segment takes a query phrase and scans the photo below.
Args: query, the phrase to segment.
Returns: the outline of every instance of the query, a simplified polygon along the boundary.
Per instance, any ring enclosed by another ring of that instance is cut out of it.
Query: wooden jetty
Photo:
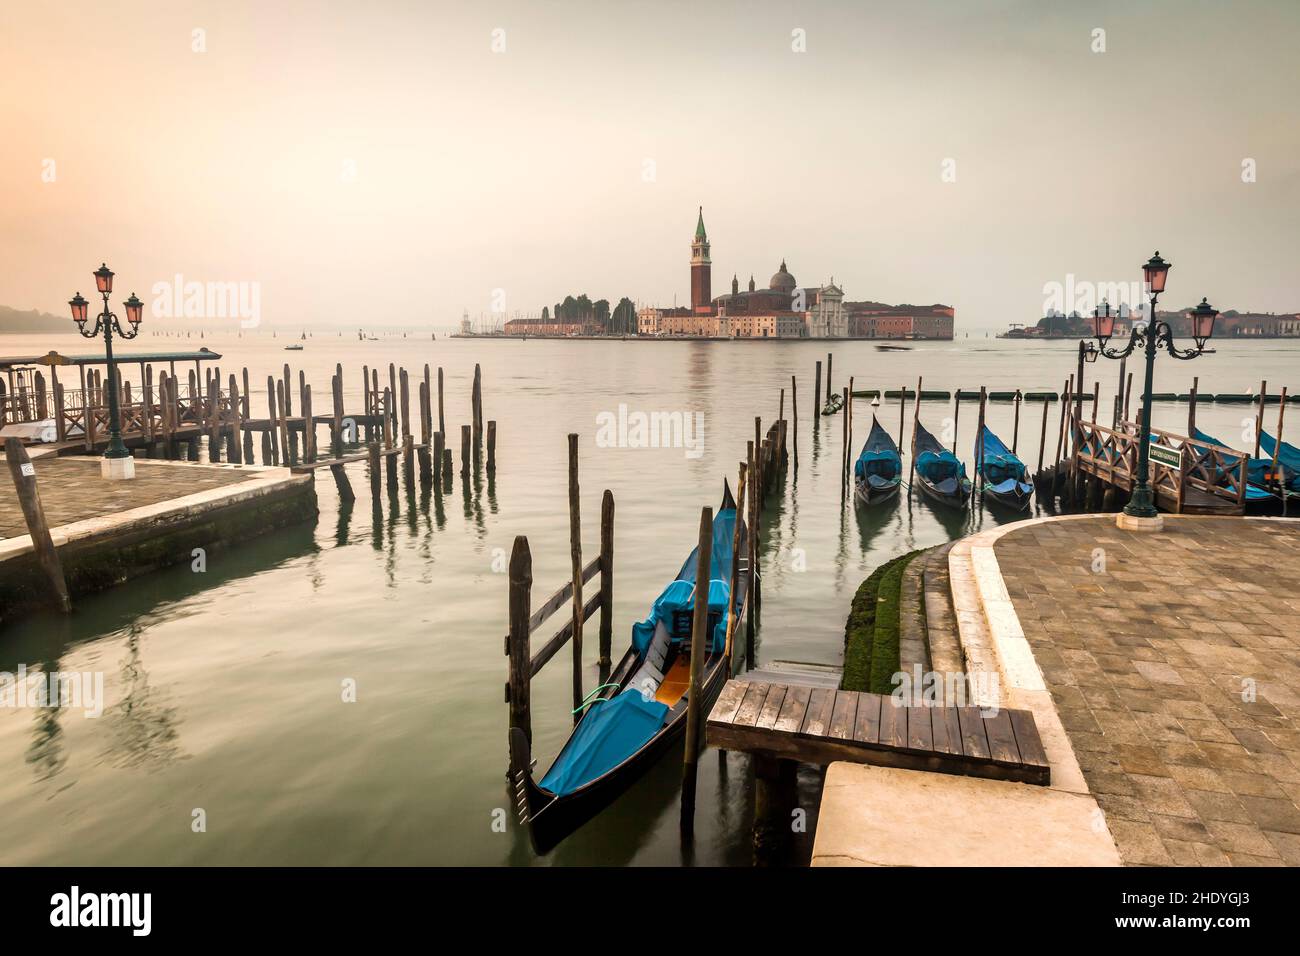
[[[1030,711],[916,704],[900,705],[892,697],[799,684],[749,680],[747,675],[729,681],[707,719],[707,742],[722,749],[740,750],[770,758],[823,766],[838,760],[1049,785],[1050,767]]]

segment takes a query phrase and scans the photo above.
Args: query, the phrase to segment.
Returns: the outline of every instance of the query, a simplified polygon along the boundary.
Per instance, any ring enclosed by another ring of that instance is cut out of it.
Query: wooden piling
[[[517,536],[514,542],[509,567],[509,633],[508,638],[509,672],[506,694],[509,710],[509,727],[520,729],[530,744],[532,739],[530,696],[531,668],[530,631],[532,570],[528,541],[525,536]]]
[[[307,462],[315,462],[317,458],[316,433],[312,392],[310,384],[304,384],[301,393],[301,399],[304,428],[304,434],[303,453]]]
[[[35,469],[22,442],[16,437],[5,438],[4,448],[9,469],[38,561],[49,583],[55,603],[64,614],[71,612],[70,598],[60,559],[51,537],[38,490]]]
[[[980,390],[979,409],[975,448],[976,448],[975,458],[976,476],[972,483],[972,499],[974,498],[976,485],[982,490],[986,483],[983,473],[983,462],[984,430],[986,418],[987,386],[981,386]]]
[[[280,462],[280,452],[279,433],[277,425],[278,418],[277,411],[277,391],[274,376],[268,375],[267,380],[268,414],[268,430],[270,435],[271,453],[276,464]]]
[[[434,433],[432,463],[435,488],[442,490],[443,455],[445,443],[445,435],[441,430]]]
[[[288,408],[288,401],[287,390],[283,380],[275,383],[275,400],[278,407],[278,426],[282,453],[281,465],[294,465],[294,456],[289,438],[289,433],[287,420]]]
[[[461,430],[461,473],[462,477],[467,478],[470,474],[470,465],[472,434],[472,427],[469,425],[462,425]]]
[[[442,367],[438,367],[437,374],[438,418],[438,431],[446,435],[444,407],[444,373]]]
[[[1277,433],[1274,437],[1274,452],[1272,457],[1270,470],[1274,481],[1277,493],[1283,500],[1285,506],[1287,492],[1279,470],[1278,459],[1283,440],[1284,417],[1287,404],[1287,387],[1283,386],[1280,394]]]
[[[243,464],[243,440],[242,409],[239,389],[235,375],[231,373],[229,377],[230,407],[230,429],[227,435],[227,459],[232,463]]]
[[[1019,427],[1022,396],[1020,389],[1016,389],[1014,400],[1015,405],[1014,412],[1013,437],[1013,442],[1011,451],[1014,456],[1017,452],[1018,440],[1018,431]]]
[[[489,420],[487,423],[487,457],[486,466],[489,474],[495,473],[496,468],[496,452],[497,424],[495,420]]]
[[[958,429],[962,394],[960,388],[955,392],[954,399],[953,434],[953,454],[957,455]]]
[[[830,401],[833,387],[832,383],[833,379],[833,356],[829,352],[827,356],[826,375],[826,402]]]
[[[1260,390],[1258,398],[1258,408],[1255,432],[1254,449],[1253,457],[1257,459],[1260,457],[1261,441],[1261,435],[1264,425],[1264,415],[1267,392],[1267,381],[1261,381]]]
[[[820,414],[820,407],[819,403],[821,394],[822,368],[822,364],[819,359],[815,364],[815,369],[813,399],[813,413],[814,429],[818,429]]]
[[[612,603],[614,547],[614,522],[615,506],[612,491],[605,489],[602,500],[600,543],[600,602],[601,614],[599,632],[599,666],[607,669],[612,662],[611,654],[613,607]],[[495,434],[495,421],[488,421],[489,450]]]
[[[793,374],[791,377],[791,417],[793,424],[793,452],[794,466],[797,472],[799,459],[798,452],[798,432],[797,393],[797,379]]]
[[[1194,438],[1196,429],[1196,416],[1198,400],[1198,396],[1199,376],[1195,376],[1193,382],[1189,396],[1187,435]]]
[[[378,441],[371,441],[367,448],[369,460],[369,475],[372,497],[376,503],[379,501],[381,484],[381,462],[380,447]]]
[[[344,403],[342,368],[341,363],[336,365],[336,372],[331,381],[332,415],[332,428],[331,441],[336,451],[341,451],[344,439],[343,433]]]
[[[430,364],[424,364],[421,396],[422,400],[421,407],[421,440],[426,446],[430,444],[433,432],[432,421],[432,390]]]
[[[729,600],[724,653],[727,662],[728,678],[734,671],[734,639],[737,623],[736,597],[739,585],[739,551],[741,540],[741,531],[745,524],[743,519],[746,496],[747,467],[745,462],[739,462],[736,497],[736,519],[733,524],[732,558],[729,585]]]
[[[581,540],[580,498],[578,472],[578,435],[571,432],[568,436],[568,492],[572,581],[572,593],[571,638],[573,650],[573,719],[576,726],[582,715],[583,691],[582,668],[582,636],[584,619]]]
[[[1043,411],[1037,472],[1035,473],[1041,473],[1043,468],[1047,426],[1050,409],[1050,398],[1044,396],[1043,403]]]
[[[843,450],[841,472],[841,482],[842,500],[846,499],[848,483],[848,473],[850,458],[849,439],[849,413],[848,406],[850,399],[849,387],[845,387],[842,391],[844,402],[842,430],[843,440]]]
[[[710,580],[713,515],[712,507],[702,508],[697,552],[696,582],[704,582],[703,591],[697,586],[693,612],[689,675],[687,725],[684,757],[680,824],[683,835],[692,835],[693,830],[699,751],[701,742],[703,661],[707,653],[706,644],[709,639],[708,616],[708,584]]]
[[[472,390],[472,409],[473,443],[476,448],[481,445],[483,437],[482,401],[481,380],[481,371],[480,364],[475,363]]]

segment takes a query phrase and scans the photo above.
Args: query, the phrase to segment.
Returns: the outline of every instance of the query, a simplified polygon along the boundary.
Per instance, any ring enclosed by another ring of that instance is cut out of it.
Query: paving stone
[[[1160,535],[1120,533],[1109,516],[1057,522],[1007,532],[994,545],[1004,581],[1089,786],[1102,809],[1125,863],[1135,865],[1300,865],[1300,549],[1300,523],[1170,517]],[[1098,546],[1107,552],[1106,572],[1093,574],[1090,556]],[[1258,574],[1248,555],[1270,554],[1268,575]]]

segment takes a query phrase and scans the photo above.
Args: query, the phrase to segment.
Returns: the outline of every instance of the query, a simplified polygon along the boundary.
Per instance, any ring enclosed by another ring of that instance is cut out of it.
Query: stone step
[[[922,673],[931,671],[926,630],[924,587],[924,567],[929,551],[914,557],[905,568],[900,581],[899,622],[899,670],[912,674],[918,664]]]
[[[948,558],[954,542],[930,550],[919,559],[924,562],[922,573],[927,645],[928,669],[941,673],[958,673],[964,671],[964,659],[961,648],[956,616],[952,602]]]

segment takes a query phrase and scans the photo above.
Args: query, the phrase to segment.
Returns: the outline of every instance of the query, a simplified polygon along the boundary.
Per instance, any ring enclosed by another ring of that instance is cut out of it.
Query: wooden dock
[[[1050,783],[1050,767],[1032,716],[1028,711],[1004,709],[989,712],[977,707],[897,705],[891,697],[796,684],[751,682],[742,678],[728,681],[706,722],[706,742],[721,749],[746,751],[768,758],[823,766],[842,761],[1014,781],[1045,786]]]

